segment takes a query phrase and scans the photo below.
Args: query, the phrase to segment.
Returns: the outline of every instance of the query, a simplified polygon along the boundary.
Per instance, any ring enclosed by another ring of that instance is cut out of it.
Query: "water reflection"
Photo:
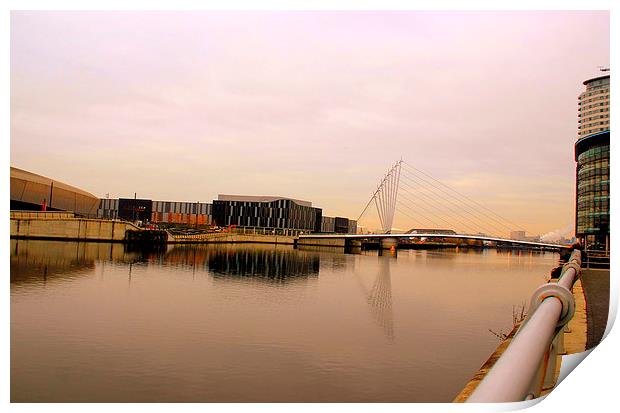
[[[60,277],[71,274],[88,273],[95,269],[97,263],[101,263],[103,273],[106,262],[126,264],[128,268],[128,277],[130,282],[134,264],[144,263],[158,267],[191,269],[193,274],[197,271],[208,272],[216,279],[239,278],[258,278],[274,282],[281,283],[297,278],[318,277],[320,265],[320,255],[312,252],[300,252],[291,248],[270,246],[208,245],[190,245],[170,247],[165,251],[160,251],[137,249],[129,250],[121,244],[85,243],[26,240],[11,240],[11,283],[47,281],[48,277]],[[341,258],[335,265],[340,266],[347,265]]]
[[[314,254],[301,254],[294,250],[282,250],[273,248],[260,250],[253,248],[242,249],[236,248],[217,249],[210,255],[208,265],[216,278],[241,277],[263,278],[277,282],[284,282],[289,279],[301,277],[318,276],[320,263],[319,256]]]
[[[400,251],[397,258],[371,250],[358,255],[346,255],[331,249],[299,251],[287,246],[259,245],[181,245],[161,251],[128,251],[120,244],[107,244],[11,240],[11,401],[18,402],[362,402],[450,401],[498,344],[487,329],[504,330],[511,324],[512,305],[526,300],[541,282],[541,274],[555,262],[554,256],[510,255],[494,252]]]
[[[392,303],[392,291],[390,265],[391,259],[381,259],[380,269],[377,274],[375,281],[369,294],[367,299],[374,317],[376,321],[383,329],[387,338],[391,341],[395,339],[394,331],[394,327]]]
[[[392,259],[385,257],[379,256],[379,264],[375,279],[372,287],[368,289],[356,271],[355,274],[357,280],[362,290],[368,304],[371,313],[377,324],[382,328],[387,339],[391,342],[395,340],[394,327],[394,321],[392,303],[392,288],[390,267]]]
[[[128,253],[122,244],[108,243],[86,243],[55,241],[31,240],[22,240],[10,239],[10,278],[11,284],[16,284],[32,282],[37,283],[70,279],[93,272],[98,262],[112,262],[126,264],[130,264],[141,260],[141,255],[136,253]]]

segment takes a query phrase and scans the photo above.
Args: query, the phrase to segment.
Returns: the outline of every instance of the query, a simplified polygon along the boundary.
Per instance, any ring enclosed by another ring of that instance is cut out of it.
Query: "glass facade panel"
[[[581,241],[586,243],[588,249],[608,249],[610,213],[610,187],[609,183],[610,171],[609,133],[605,136],[597,137],[586,144],[580,145],[577,149],[577,164],[576,219],[576,235]]]

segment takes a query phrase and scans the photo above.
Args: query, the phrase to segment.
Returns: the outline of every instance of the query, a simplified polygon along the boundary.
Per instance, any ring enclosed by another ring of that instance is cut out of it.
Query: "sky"
[[[119,12],[11,12],[11,165],[68,183],[102,197],[139,197],[157,200],[212,201],[219,194],[277,195],[312,201],[325,215],[357,218],[389,167],[401,159],[480,203],[531,234],[570,232],[574,223],[575,173],[573,146],[577,136],[577,100],[584,80],[600,74],[598,67],[609,65],[609,13],[605,11],[495,12]],[[397,211],[394,226],[406,229],[421,225]],[[376,210],[368,211],[360,224],[369,228],[379,226]],[[411,205],[406,214],[415,216],[416,206]]]

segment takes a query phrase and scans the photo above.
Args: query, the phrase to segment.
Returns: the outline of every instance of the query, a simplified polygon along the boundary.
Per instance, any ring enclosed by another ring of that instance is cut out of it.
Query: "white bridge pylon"
[[[392,229],[397,202],[402,160],[400,160],[391,167],[383,178],[359,217],[358,222],[364,214],[373,201],[376,207],[382,229],[386,233],[390,233]]]

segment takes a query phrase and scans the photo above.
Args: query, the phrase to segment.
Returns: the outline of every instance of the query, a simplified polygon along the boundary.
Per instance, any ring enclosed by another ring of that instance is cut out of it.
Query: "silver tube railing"
[[[468,399],[467,402],[515,402],[539,397],[545,387],[551,387],[555,380],[556,356],[563,346],[563,335],[564,327],[574,314],[575,302],[571,289],[581,271],[581,251],[574,250],[568,262],[564,265],[562,273],[557,283],[548,283],[541,286],[533,294],[528,311],[528,315],[507,348]]]

